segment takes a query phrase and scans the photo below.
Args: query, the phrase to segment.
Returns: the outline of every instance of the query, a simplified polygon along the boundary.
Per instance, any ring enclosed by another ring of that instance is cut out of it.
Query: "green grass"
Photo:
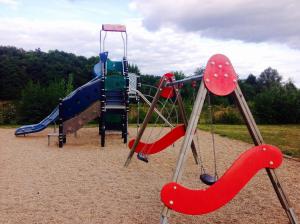
[[[8,129],[11,128],[17,128],[21,126],[22,125],[11,124],[7,124],[5,125],[0,125],[0,128]]]
[[[271,144],[277,146],[287,155],[300,158],[300,125],[258,125],[260,131],[266,143]],[[245,142],[252,143],[252,140],[245,125],[227,125],[217,124],[219,125],[214,125],[215,133],[228,138],[240,140]],[[210,131],[210,125],[200,125],[200,130]]]
[[[300,125],[258,125],[260,131],[266,143],[271,144],[277,146],[287,155],[300,158]],[[252,140],[245,125],[228,125],[218,124],[214,125],[215,133],[228,138],[239,140],[250,143],[252,143]],[[209,131],[210,129],[209,125],[202,124],[198,127],[202,130]],[[0,128],[15,128],[19,127],[19,125],[1,125]],[[86,126],[89,127],[98,127],[98,123],[91,123]],[[135,124],[129,124],[130,127],[135,127]],[[151,123],[149,126],[153,126]]]

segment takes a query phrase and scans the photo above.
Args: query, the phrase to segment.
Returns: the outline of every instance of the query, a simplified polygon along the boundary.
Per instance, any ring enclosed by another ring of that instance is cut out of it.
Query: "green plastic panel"
[[[123,65],[122,61],[112,61],[109,59],[107,59],[107,73],[109,74],[111,72],[118,72],[122,74],[123,72]]]
[[[123,90],[125,87],[125,81],[124,76],[116,75],[110,75],[112,76],[107,76],[105,83],[106,85],[106,90],[108,91],[119,90]]]
[[[114,114],[106,113],[105,118],[106,123],[119,124],[121,125],[121,118],[120,114]]]

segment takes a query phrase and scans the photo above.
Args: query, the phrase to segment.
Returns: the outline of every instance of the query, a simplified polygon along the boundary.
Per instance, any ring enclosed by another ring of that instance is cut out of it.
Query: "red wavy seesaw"
[[[230,201],[249,181],[260,169],[267,168],[274,169],[280,166],[282,162],[282,154],[280,150],[273,146],[264,144],[262,145],[256,146],[244,152],[215,184],[206,189],[197,190],[189,189],[175,182],[168,183],[161,189],[161,200],[167,207],[177,212],[192,215],[198,215],[211,212],[221,207]]]
[[[183,125],[178,125],[165,135],[161,138],[153,143],[145,143],[141,141],[138,144],[135,150],[136,153],[142,152],[145,154],[154,154],[159,152],[163,150],[172,144],[180,138],[185,135],[185,126]],[[132,139],[128,144],[129,148],[131,149],[134,143],[135,139]]]

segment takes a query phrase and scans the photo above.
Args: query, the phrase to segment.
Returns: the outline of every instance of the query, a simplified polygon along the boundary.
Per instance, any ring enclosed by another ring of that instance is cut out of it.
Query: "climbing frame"
[[[129,164],[134,153],[137,152],[137,153],[146,148],[148,149],[148,154],[156,153],[161,151],[178,139],[183,136],[186,128],[188,124],[188,121],[185,113],[182,99],[177,85],[167,86],[167,84],[171,83],[175,83],[175,78],[174,74],[170,73],[166,73],[161,79],[158,85],[157,91],[154,97],[142,124],[135,139],[130,141],[129,145],[130,151],[124,166],[127,167]],[[156,107],[160,97],[166,98],[170,98],[176,96],[176,101],[178,108],[180,116],[183,121],[183,126],[179,127],[176,127],[169,133],[164,137],[151,144],[146,144],[140,141],[149,122],[151,117],[156,109]],[[190,144],[191,148],[196,164],[199,164],[198,157],[199,159],[194,142],[192,141],[191,146]]]

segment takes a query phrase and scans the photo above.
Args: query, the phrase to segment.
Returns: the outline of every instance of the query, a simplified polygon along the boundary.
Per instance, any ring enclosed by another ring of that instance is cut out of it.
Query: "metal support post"
[[[59,139],[58,138],[59,144],[59,148],[62,148],[64,143],[63,125],[62,111],[63,101],[60,97],[59,102],[59,117],[58,121],[59,125],[59,133],[58,137]]]
[[[179,112],[185,126],[185,130],[186,129],[188,125],[188,121],[184,108],[182,98],[177,87],[174,88],[177,95],[177,101]],[[196,148],[194,141],[192,141],[191,146],[191,148],[196,165],[197,164],[199,164],[199,159]]]
[[[99,131],[100,137],[101,147],[104,147],[105,145],[105,121],[106,103],[106,91],[105,87],[106,71],[106,59],[105,61],[101,61],[101,65],[102,69],[101,68],[102,74],[100,82],[100,108],[99,127]]]
[[[202,81],[198,91],[198,92],[190,118],[188,124],[183,142],[181,148],[176,167],[172,180],[174,182],[178,182],[182,174],[183,170],[183,166],[186,159],[188,147],[190,149],[194,134],[196,130],[201,111],[203,107],[204,102],[207,92],[203,82]],[[170,210],[165,206],[164,207],[161,214],[161,224],[165,224],[167,223],[167,219],[169,215]]]
[[[123,70],[125,81],[125,94],[124,99],[125,103],[124,120],[123,124],[124,124],[122,132],[124,133],[122,134],[124,138],[124,143],[127,143],[128,133],[128,122],[129,104],[129,84],[128,67],[128,62],[125,56],[123,59],[123,66],[124,72]]]

